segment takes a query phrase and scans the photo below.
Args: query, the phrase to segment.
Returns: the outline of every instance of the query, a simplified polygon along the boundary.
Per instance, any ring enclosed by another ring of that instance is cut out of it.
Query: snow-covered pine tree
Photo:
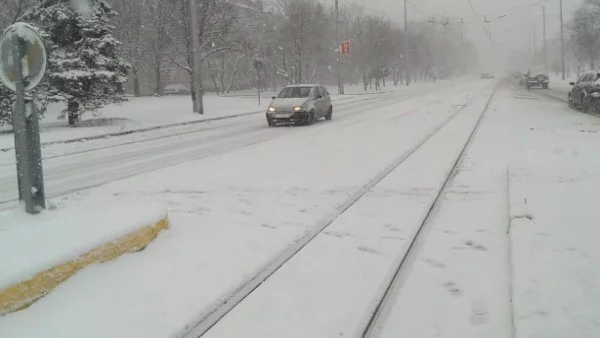
[[[67,103],[67,110],[70,124],[74,124],[82,113],[94,111],[108,104],[126,101],[124,85],[127,80],[129,65],[119,57],[118,50],[120,43],[112,34],[113,27],[110,23],[110,19],[118,14],[103,0],[88,0],[89,8],[74,8],[71,0],[40,0],[38,4],[26,13],[21,20],[36,26],[45,42],[49,57],[47,71],[47,78],[45,98],[51,102],[63,101]]]

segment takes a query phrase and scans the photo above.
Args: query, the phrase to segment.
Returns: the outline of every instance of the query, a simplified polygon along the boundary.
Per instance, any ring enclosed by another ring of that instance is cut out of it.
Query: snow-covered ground
[[[0,218],[4,220],[0,226],[0,257],[11,257],[0,261],[0,289],[10,286],[31,278],[36,274],[44,271],[49,268],[74,259],[86,253],[92,248],[96,248],[104,244],[140,228],[152,225],[165,217],[165,209],[160,205],[137,204],[131,203],[115,203],[108,205],[104,209],[82,203],[58,210],[46,212],[35,217],[25,214],[20,210],[16,210],[0,213]],[[106,210],[112,211],[107,214]]]
[[[223,96],[207,95],[203,98],[205,113],[201,115],[195,114],[191,111],[192,106],[190,97],[177,95],[172,96],[129,98],[129,101],[119,105],[110,105],[95,113],[86,113],[76,128],[69,127],[66,119],[57,119],[64,108],[64,104],[52,104],[40,124],[42,143],[95,137],[111,133],[119,133],[168,125],[175,125],[243,114],[248,114],[265,111],[274,93],[263,93],[260,107],[256,92],[241,92]],[[338,95],[336,89],[330,88],[334,102],[340,102],[358,95],[374,95],[406,88],[389,86],[378,92],[370,89],[366,92],[360,86],[348,86],[344,96]],[[14,146],[14,138],[10,131],[10,126],[2,126],[0,130],[0,149],[10,148]]]
[[[83,201],[103,207],[116,199],[167,205],[172,226],[143,252],[84,270],[28,309],[0,318],[0,337],[145,337],[179,337],[241,289],[241,285],[269,267],[320,227],[328,226],[210,330],[205,337],[309,337],[358,336],[398,260],[402,257],[460,150],[491,94],[492,81],[471,81],[448,86],[430,84],[423,93],[389,93],[375,100],[345,106],[332,121],[305,128],[258,129],[243,135],[241,129],[264,123],[258,116],[236,119],[241,125],[218,129],[207,139],[181,137],[181,145],[173,141],[137,148],[107,150],[107,154],[88,149],[91,158],[99,154],[97,167],[113,155],[112,167],[141,151],[147,157],[155,151],[168,153],[193,142],[215,142],[215,148],[186,147],[178,156],[193,161],[139,175],[56,199],[60,209]],[[595,242],[600,213],[593,200],[600,189],[598,146],[600,119],[572,111],[563,104],[512,86],[500,87],[428,225],[377,330],[380,337],[508,337],[514,332],[517,338],[550,337],[600,337],[600,298],[595,287],[600,281],[600,250]],[[66,157],[53,170],[68,169],[77,180],[85,181],[85,157]],[[68,172],[62,180],[54,176],[56,187],[69,184]],[[373,189],[356,201],[362,191],[374,184]],[[223,133],[239,135],[237,142]]]
[[[48,145],[43,148],[44,166],[44,174],[47,196],[52,197],[68,192],[108,182],[113,180],[164,167],[225,152],[229,150],[275,139],[301,130],[301,128],[286,128],[268,129],[263,113],[221,121],[213,121],[197,125],[180,126],[127,135],[73,143]],[[467,80],[461,80],[453,83],[443,81],[398,89],[394,92],[368,95],[347,96],[334,98],[334,115],[336,121],[360,115],[362,120],[371,118],[365,111],[392,104],[399,100],[416,99],[434,91],[448,90],[451,85],[460,85]],[[13,151],[0,152],[0,210],[12,206],[5,203],[16,200],[15,157]]]

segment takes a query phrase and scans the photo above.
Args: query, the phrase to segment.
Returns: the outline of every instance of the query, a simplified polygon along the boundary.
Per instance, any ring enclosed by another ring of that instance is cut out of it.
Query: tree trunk
[[[206,61],[209,71],[209,73],[211,77],[216,94],[219,95],[221,91],[217,80],[218,75],[214,73],[216,72],[215,71],[210,62],[209,58],[207,58]]]
[[[219,83],[221,92],[225,93],[225,75],[227,67],[226,68],[225,53],[222,53],[220,61],[220,66],[221,66],[218,73],[219,79]]]
[[[272,67],[273,67],[272,78],[272,84],[273,92],[276,92],[277,90],[277,67],[273,61],[271,61]]]
[[[79,104],[77,101],[73,100],[69,100],[68,103],[67,111],[68,115],[68,123],[70,126],[74,126],[77,121],[79,121]]]
[[[157,56],[155,60],[155,78],[156,84],[155,93],[161,97],[164,93],[161,76],[161,68],[160,70],[161,64],[160,60],[161,61],[160,57]]]
[[[238,67],[241,60],[241,57],[238,57],[234,65],[234,68],[231,75],[229,83],[224,93],[228,93],[230,92],[233,85],[238,71]]]
[[[140,85],[139,78],[139,72],[136,66],[134,65],[132,66],[133,84],[134,96],[136,97],[140,97],[141,95]]]
[[[191,95],[192,103],[192,112],[193,112],[196,106],[196,96],[195,87],[193,79],[191,79],[190,82]]]

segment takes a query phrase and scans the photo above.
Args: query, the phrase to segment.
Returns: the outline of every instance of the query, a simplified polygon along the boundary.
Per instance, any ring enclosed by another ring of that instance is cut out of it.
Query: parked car
[[[572,87],[568,95],[568,102],[570,107],[581,109],[585,112],[600,112],[600,73],[596,71],[591,71],[585,73],[578,78],[576,82],[569,83]]]
[[[495,78],[494,75],[493,75],[489,73],[482,73],[480,77],[482,79],[493,79]]]
[[[527,89],[534,87],[540,87],[544,89],[548,89],[550,80],[547,72],[544,67],[535,67],[531,69],[525,76],[526,80],[525,81],[525,85]]]
[[[524,74],[520,71],[515,71],[510,75],[514,78],[512,79],[518,80],[522,79],[523,75]]]
[[[167,85],[164,89],[164,94],[167,95],[189,95],[191,92],[185,85],[181,84],[169,84],[171,85]]]
[[[314,123],[320,118],[324,118],[327,120],[332,120],[333,108],[329,92],[324,86],[307,84],[305,85],[298,85],[288,86],[282,89],[278,96],[274,97],[266,113],[266,118],[269,126],[273,127],[279,124],[295,124],[309,125]]]

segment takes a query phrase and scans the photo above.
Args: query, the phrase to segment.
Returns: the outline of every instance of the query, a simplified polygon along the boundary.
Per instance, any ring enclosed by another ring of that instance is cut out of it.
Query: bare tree
[[[144,24],[147,18],[147,9],[148,5],[146,0],[113,0],[113,7],[119,14],[113,21],[116,27],[115,34],[122,43],[122,48],[125,59],[131,64],[131,78],[133,85],[134,96],[138,97],[141,96],[140,81],[140,74],[145,54],[150,50],[150,36]]]
[[[199,35],[195,38],[200,42],[201,60],[203,63],[211,55],[224,51],[233,50],[234,47],[225,43],[225,37],[230,34],[235,17],[235,12],[232,7],[232,4],[224,0],[198,0]],[[170,21],[171,25],[167,32],[168,36],[174,43],[174,52],[168,55],[171,61],[176,65],[187,72],[191,76],[192,72],[191,63],[191,48],[192,48],[189,23],[187,19],[189,16],[187,1],[183,0],[171,0],[174,5]],[[191,80],[191,90],[194,94],[194,84]],[[196,99],[193,94],[191,99],[195,102]]]
[[[598,49],[600,46],[600,22],[598,18],[599,10],[592,10],[589,6],[583,5],[585,6],[576,10],[571,23],[569,26],[571,41],[580,54],[586,55],[592,70],[595,68],[596,60],[598,56]]]

